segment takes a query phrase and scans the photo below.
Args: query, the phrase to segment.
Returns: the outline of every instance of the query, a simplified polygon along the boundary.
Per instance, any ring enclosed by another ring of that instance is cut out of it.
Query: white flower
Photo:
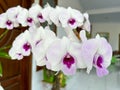
[[[47,66],[48,64],[47,68],[52,70],[54,71],[58,71],[62,70],[64,74],[68,75],[72,75],[75,74],[77,68],[86,68],[86,66],[82,60],[82,58],[80,54],[81,45],[80,44],[75,42],[72,42],[66,37],[61,38],[63,39],[59,39],[53,42],[48,49],[46,56],[47,60]]]
[[[73,9],[69,7],[68,8],[67,10],[63,10],[63,12],[61,12],[60,16],[59,14],[59,19],[62,25],[62,27],[66,28],[67,27],[72,27],[70,28],[74,29],[78,27],[83,25],[84,18],[81,12],[77,10]]]
[[[96,38],[87,40],[86,39],[86,37],[83,37],[82,36],[82,42],[83,40],[81,47],[81,53],[82,57],[85,62],[87,66],[87,72],[89,73],[92,68],[93,65],[96,69],[97,75],[100,77],[108,74],[107,66],[108,67],[110,65],[112,56],[112,49],[110,45],[105,38],[101,37],[98,35],[97,34]],[[86,33],[82,33],[79,35],[83,36],[85,35],[81,35]],[[83,38],[84,38],[85,38],[84,40]]]
[[[9,31],[9,29],[13,29],[14,25],[13,21],[12,21],[9,19],[7,14],[6,13],[2,13],[0,16],[0,28],[7,28]]]
[[[19,14],[17,18],[18,22],[23,26],[30,26],[34,25],[35,22],[32,16],[31,15],[33,14],[30,14],[29,10],[28,10],[24,8]]]
[[[51,12],[49,16],[50,16],[50,20],[57,26],[60,26],[61,24],[59,19],[59,15],[65,10],[66,10],[66,9],[62,7],[56,6],[56,8]]]
[[[36,61],[38,66],[42,66],[46,64],[46,58],[45,57],[47,49],[49,46],[54,40],[55,39],[56,39],[55,33],[52,31],[48,29],[47,30],[42,27],[40,27],[40,28],[32,30],[31,29],[31,33],[30,31],[32,37],[31,38],[32,42],[31,40],[32,49],[33,57],[34,57]]]
[[[18,20],[17,22],[17,18],[19,14],[23,9],[22,7],[18,5],[18,6],[10,8],[6,11],[6,15],[7,14],[9,19],[13,22],[14,26],[14,27],[18,27],[19,25]]]
[[[42,7],[38,4],[33,5],[29,10],[29,13],[32,18],[34,19],[35,23],[41,22],[41,23],[45,22],[45,20],[42,15],[41,10],[42,12]]]
[[[30,36],[29,31],[26,30],[23,34],[22,32],[19,36],[17,36],[12,45],[12,47],[9,51],[9,55],[10,55],[12,59],[18,59],[19,60],[23,58],[23,56],[29,56],[31,51],[31,46],[29,40],[30,42]]]

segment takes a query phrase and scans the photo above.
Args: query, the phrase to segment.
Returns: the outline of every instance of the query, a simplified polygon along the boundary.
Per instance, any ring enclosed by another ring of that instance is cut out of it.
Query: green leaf
[[[117,58],[113,56],[111,62],[113,64],[115,64],[117,62]]]
[[[0,75],[2,78],[2,66],[0,61]]]
[[[7,52],[3,51],[0,51],[0,57],[2,58],[11,59]]]

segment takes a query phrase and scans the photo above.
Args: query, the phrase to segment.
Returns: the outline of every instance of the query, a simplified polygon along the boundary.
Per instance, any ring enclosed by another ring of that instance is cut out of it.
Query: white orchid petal
[[[0,84],[0,90],[4,90],[4,89]]]
[[[86,34],[85,30],[81,30],[79,34],[80,38],[82,41],[83,42],[87,40]]]
[[[104,67],[108,67],[110,65],[112,56],[112,48],[110,44],[109,44],[105,38],[96,39],[98,40],[99,50],[98,48],[98,53],[103,56],[104,60]]]
[[[97,68],[96,71],[98,77],[102,77],[108,74],[109,74],[109,72],[106,68],[102,68],[101,70],[101,68]]]
[[[84,18],[81,12],[75,9],[73,9],[70,7],[68,7],[68,11],[71,13],[72,17],[74,17],[78,22],[82,23],[84,20]]]
[[[66,9],[64,10],[59,14],[59,18],[60,22],[62,25],[62,27],[65,27],[63,28],[68,27],[68,21],[70,18],[70,13],[68,13],[68,11]]]
[[[90,25],[89,17],[88,13],[84,13],[83,15],[85,19],[85,23],[83,25],[83,29],[84,29],[89,32],[90,32],[91,28],[91,23]]]
[[[7,18],[7,14],[5,13],[1,14],[0,15],[0,28],[6,28],[6,22],[8,19]]]
[[[62,51],[64,50],[62,46],[61,45],[61,41],[59,40],[55,41],[54,42],[48,49],[46,56],[49,62],[51,62],[52,65],[51,66],[53,65],[54,66],[59,64],[63,55],[63,52]],[[52,63],[53,62],[55,63]]]
[[[19,60],[23,59],[23,56],[20,49],[13,47],[9,50],[9,54],[12,60],[13,59],[14,60],[15,59]]]
[[[13,29],[13,23],[10,25],[6,25],[6,27],[9,31],[9,29]]]
[[[86,65],[81,55],[81,44],[74,42],[72,43],[71,43],[69,51],[69,53],[75,57],[77,66],[79,68],[86,68]],[[74,52],[73,53],[73,51],[74,51]]]
[[[60,26],[61,24],[59,20],[59,14],[65,10],[66,9],[58,6],[56,6],[56,8],[51,12],[49,16],[50,16],[50,20],[57,26]]]
[[[38,16],[41,12],[42,11],[42,7],[38,4],[33,5],[29,10],[29,12],[30,18],[31,16],[34,20],[35,21],[37,22],[38,20]]]
[[[27,26],[27,22],[26,21],[28,17],[28,13],[29,14],[27,9],[23,9],[18,16],[17,19],[20,24],[22,24],[22,26]]]
[[[49,15],[54,9],[49,5],[47,5],[41,12],[43,16],[44,19],[50,23],[50,20]]]
[[[89,73],[92,68],[93,64],[93,59],[96,52],[98,48],[98,46],[96,40],[92,39],[89,40],[88,39],[85,43],[84,41],[81,47],[81,55],[87,66],[87,73]]]
[[[9,19],[12,21],[16,21],[16,19],[18,15],[22,10],[23,8],[19,6],[15,7],[13,7],[8,9],[6,12],[6,14],[7,14]]]
[[[10,51],[10,55],[14,57],[12,58],[16,57],[14,58],[22,59],[24,55],[25,56],[29,56],[31,51],[31,46],[29,42],[29,40],[30,36],[29,37],[30,33],[29,35],[29,31],[26,30],[26,31],[17,36],[12,45],[12,51]],[[13,54],[12,55],[12,53],[13,53]]]
[[[71,68],[69,68],[65,65],[62,66],[62,70],[65,75],[74,75],[76,72],[76,67],[75,63],[71,65]]]

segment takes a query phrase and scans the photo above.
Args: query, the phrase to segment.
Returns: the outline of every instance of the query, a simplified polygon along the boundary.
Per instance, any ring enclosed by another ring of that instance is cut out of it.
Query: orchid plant
[[[91,73],[90,72],[94,66],[95,66],[97,75],[100,77],[108,74],[108,72],[107,67],[111,64],[112,52],[112,48],[111,46],[104,37],[100,37],[100,35],[96,35],[96,36],[97,37],[88,39],[86,35],[86,32],[90,33],[90,24],[89,17],[88,13],[83,13],[83,14],[79,11],[70,7],[66,8],[58,6],[54,8],[52,7],[48,4],[44,6],[44,8],[37,4],[34,4],[33,6],[28,9],[24,8],[20,6],[10,8],[4,13],[0,14],[0,28],[5,28],[9,30],[11,30],[15,27],[23,26],[21,27],[29,26],[29,28],[19,35],[17,36],[12,45],[12,46],[9,51],[9,56],[10,54],[11,59],[15,60],[15,59],[19,60],[23,59],[24,56],[29,56],[32,52],[34,59],[35,59],[38,66],[46,66],[46,68],[57,72],[61,71],[66,75],[73,75],[75,74],[77,69],[87,69],[87,73]],[[53,23],[58,27],[62,27],[64,31],[65,29],[66,35],[61,38],[60,38],[48,27]],[[78,26],[82,29],[79,34],[80,39],[74,34],[73,30],[77,28]],[[42,23],[44,23],[47,22],[47,26],[45,27],[42,26]]]

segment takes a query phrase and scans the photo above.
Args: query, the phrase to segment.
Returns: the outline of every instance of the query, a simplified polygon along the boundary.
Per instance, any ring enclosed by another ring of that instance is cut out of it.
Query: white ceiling
[[[79,0],[80,4],[80,5],[82,8],[84,12],[85,12],[85,11],[89,13],[90,17],[90,20],[93,22],[120,22],[120,0]]]

